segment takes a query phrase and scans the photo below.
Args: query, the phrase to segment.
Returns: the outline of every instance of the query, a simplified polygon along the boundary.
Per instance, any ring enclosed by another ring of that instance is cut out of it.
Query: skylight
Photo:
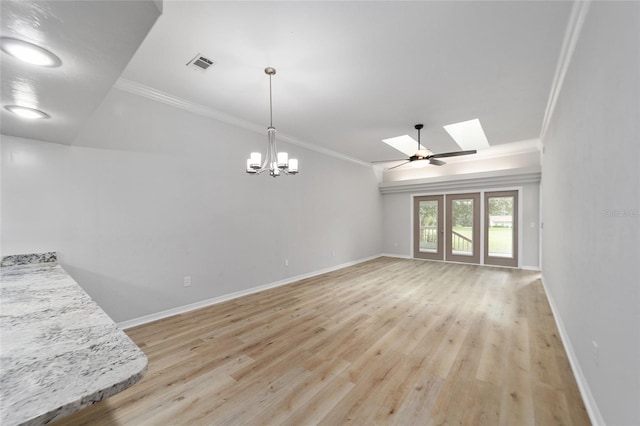
[[[478,118],[466,121],[443,126],[444,128],[459,146],[462,150],[471,150],[475,149],[479,150],[489,148],[489,144]]]
[[[414,139],[407,135],[400,136],[382,140],[385,143],[397,150],[403,153],[407,156],[412,156],[417,152],[418,148],[418,142]],[[426,149],[422,144],[419,149]]]

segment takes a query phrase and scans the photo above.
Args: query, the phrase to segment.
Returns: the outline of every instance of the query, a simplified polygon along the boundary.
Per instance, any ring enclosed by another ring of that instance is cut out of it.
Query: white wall
[[[543,230],[542,243],[544,281],[581,372],[578,377],[587,386],[596,407],[607,425],[640,425],[640,123],[640,2],[592,2],[568,70],[546,137],[541,190]],[[598,344],[598,354],[594,352],[593,341]]]
[[[61,263],[114,320],[119,322],[266,284],[379,254],[381,250],[381,209],[376,177],[372,169],[283,143],[278,147],[299,157],[301,173],[296,176],[251,176],[244,172],[249,151],[266,149],[266,130],[263,136],[115,89],[114,88],[71,147],[2,136],[2,254],[57,249]],[[19,152],[30,152],[39,161],[28,166],[14,162]],[[192,287],[183,288],[184,276],[192,276]]]
[[[0,223],[0,256],[25,253],[56,251],[64,233],[60,224],[64,221],[67,210],[65,196],[59,189],[66,183],[65,173],[68,168],[68,148],[62,145],[38,143],[2,135],[0,141],[1,160],[0,189],[1,198]]]
[[[383,216],[383,253],[390,255],[405,257],[413,257],[412,234],[412,225],[411,221],[412,213],[412,195],[404,193],[392,193],[383,195],[382,202]]]

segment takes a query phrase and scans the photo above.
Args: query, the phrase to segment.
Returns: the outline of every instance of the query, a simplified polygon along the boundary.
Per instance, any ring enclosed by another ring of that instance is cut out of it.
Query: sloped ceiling
[[[124,19],[119,9],[134,8],[139,2],[75,2],[69,9],[82,8],[82,19],[91,23],[70,25],[74,17],[65,17],[65,24],[54,28],[56,37],[69,46],[82,45],[99,29],[124,40],[140,46],[122,73],[118,87],[142,86],[199,107],[208,108],[266,128],[268,124],[268,79],[263,70],[267,65],[278,69],[273,79],[274,124],[279,133],[365,162],[403,158],[402,154],[382,143],[382,139],[407,134],[415,137],[414,123],[424,123],[421,141],[435,152],[453,151],[459,148],[441,126],[478,117],[492,146],[538,137],[573,2],[506,1],[326,2],[270,2],[164,1],[163,12],[145,39],[142,28],[154,20],[148,17],[141,22],[129,11]],[[102,64],[91,72],[108,74],[102,84],[113,80],[117,66],[101,68],[108,62],[126,63],[124,56],[112,62],[110,53],[92,47],[77,59]],[[54,97],[71,92],[92,92],[93,85],[79,67],[75,91],[52,80],[45,85]],[[216,64],[204,73],[185,66],[198,53],[214,60]],[[86,107],[70,106],[63,118],[81,123],[87,116]],[[62,133],[54,138],[40,133],[40,140],[68,141]],[[53,16],[59,16],[58,8],[65,9],[57,3],[51,6]],[[134,34],[125,34],[128,27],[135,27]],[[3,74],[3,104],[6,79]]]
[[[55,53],[62,61],[62,65],[55,68],[38,67],[26,64],[3,52],[1,56],[1,97],[3,106],[17,103],[43,110],[50,115],[51,119],[27,121],[12,114],[2,108],[1,129],[3,134],[64,144],[70,144],[77,133],[112,87],[160,14],[159,3],[149,0],[133,1],[51,1],[1,0],[0,6],[2,37],[15,38],[37,44]]]

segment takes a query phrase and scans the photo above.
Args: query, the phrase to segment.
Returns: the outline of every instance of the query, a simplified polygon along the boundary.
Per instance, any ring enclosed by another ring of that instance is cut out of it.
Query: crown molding
[[[468,156],[453,157],[447,158],[447,163],[459,163],[471,161],[476,161],[482,159],[489,159],[506,157],[523,154],[534,153],[539,153],[541,150],[541,141],[538,139],[528,139],[515,142],[493,145],[486,149],[478,150],[476,154]]]
[[[263,135],[265,134],[265,129],[263,125],[259,125],[212,108],[184,99],[136,82],[123,78],[119,78],[115,83],[114,88],[158,102],[168,105],[249,131]],[[331,157],[368,167],[372,167],[371,164],[326,148],[301,140],[278,131],[278,139],[287,143]]]
[[[528,139],[515,142],[494,145],[487,149],[480,150],[474,155],[447,158],[447,164],[454,164],[468,162],[476,162],[479,160],[484,160],[507,157],[535,153],[539,155],[542,151],[542,142],[538,139]],[[386,168],[408,160],[394,160],[386,162],[378,162],[374,164],[374,168],[385,174],[393,174],[407,170],[401,168],[390,170]]]
[[[456,175],[452,175],[403,181],[380,183],[379,190],[382,194],[424,192],[458,190],[463,190],[479,188],[511,186],[533,183],[539,183],[541,179],[541,174],[540,167],[529,167],[525,168],[511,169]]]
[[[591,0],[576,0],[573,5],[567,26],[551,89],[541,128],[540,139],[543,140],[546,134],[555,109],[572,56],[576,46],[585,20],[590,6]]]

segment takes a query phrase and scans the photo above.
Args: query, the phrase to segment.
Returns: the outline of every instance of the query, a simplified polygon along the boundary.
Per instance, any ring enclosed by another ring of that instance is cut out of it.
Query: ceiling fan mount
[[[418,148],[415,154],[409,158],[409,161],[411,161],[427,159],[428,156],[434,154],[428,149],[422,149],[421,147],[420,136],[420,130],[425,126],[422,124],[417,124],[413,127],[418,131]]]
[[[477,150],[458,151],[435,154],[429,149],[423,149],[420,140],[420,131],[424,128],[424,124],[417,124],[413,126],[418,132],[417,150],[415,154],[407,159],[405,162],[390,168],[388,170],[394,169],[415,161],[422,161],[427,160],[431,165],[440,166],[447,164],[443,161],[437,159],[441,158],[468,155],[477,153]]]

